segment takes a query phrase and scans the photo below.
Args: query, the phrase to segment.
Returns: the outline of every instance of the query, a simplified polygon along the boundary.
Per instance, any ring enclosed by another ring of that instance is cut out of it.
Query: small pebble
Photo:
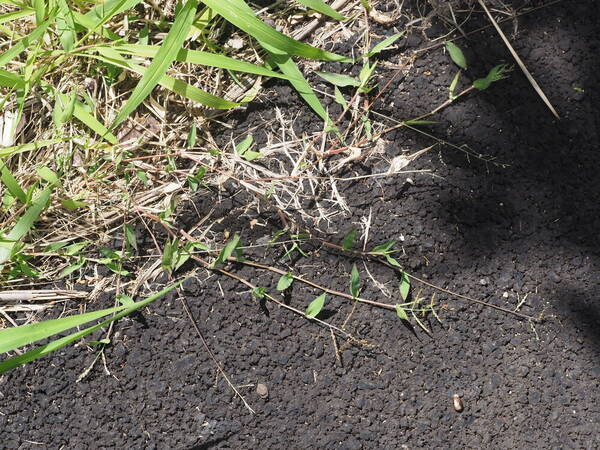
[[[488,283],[487,279],[483,278],[482,279],[481,278],[479,282],[481,285],[485,285],[484,286],[488,284]]]
[[[464,407],[461,397],[457,394],[455,394],[452,396],[453,400],[453,404],[455,411],[459,412],[463,411]]]
[[[259,396],[264,399],[268,398],[269,394],[269,392],[267,387],[265,384],[259,383],[256,387],[256,391]]]

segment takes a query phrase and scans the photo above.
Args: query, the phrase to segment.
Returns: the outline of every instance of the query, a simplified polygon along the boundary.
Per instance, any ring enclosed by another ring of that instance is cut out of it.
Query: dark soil
[[[250,415],[219,375],[174,296],[167,297],[136,318],[121,321],[105,356],[110,377],[99,363],[81,383],[74,382],[96,356],[82,346],[70,348],[0,377],[0,448],[343,448],[598,448],[600,408],[597,398],[600,375],[599,237],[600,221],[600,82],[598,54],[600,47],[600,9],[596,1],[564,1],[519,18],[516,48],[562,117],[556,121],[518,70],[486,92],[473,94],[442,111],[426,131],[451,143],[496,159],[487,162],[445,144],[417,160],[410,169],[431,169],[434,175],[412,174],[413,185],[400,178],[340,184],[354,215],[335,219],[341,235],[372,209],[371,245],[404,236],[402,262],[408,271],[452,290],[512,309],[525,298],[520,311],[534,316],[543,311],[548,320],[538,324],[445,295],[437,295],[442,324],[429,320],[432,336],[406,326],[391,312],[359,304],[346,329],[375,347],[350,346],[338,338],[341,362],[337,360],[330,331],[281,308],[255,301],[244,286],[217,275],[186,282],[183,290],[215,355],[258,414]],[[387,91],[375,109],[402,120],[430,110],[447,99],[447,89],[456,69],[440,49],[421,55],[412,73]],[[351,259],[323,250],[297,262],[293,269],[322,284],[347,292]],[[460,42],[471,64],[467,76],[480,77],[492,66],[512,59],[496,34],[490,29]],[[272,225],[250,232],[247,225],[254,215],[237,209],[242,202],[238,196],[219,206],[229,216],[220,228],[243,233],[245,241],[269,235],[279,225],[270,210],[261,214]],[[418,133],[400,129],[390,140],[389,157],[427,147],[434,141]],[[237,135],[272,113],[273,97],[265,107],[253,106],[252,114],[232,116]],[[286,112],[302,112],[298,128],[319,122],[284,88],[276,88]],[[353,306],[330,296],[324,316],[339,327]],[[261,286],[274,286],[277,278],[235,265],[229,269]],[[286,300],[302,310],[317,292],[296,285]],[[368,264],[372,276],[393,290],[398,282],[388,268]],[[389,302],[374,285],[359,262],[365,297]],[[403,51],[430,45],[418,34],[414,34]],[[452,394],[460,394],[466,406],[461,414],[452,409]],[[265,383],[270,393],[266,400],[255,393],[255,383]],[[370,173],[368,165],[355,164],[347,173]],[[477,18],[466,26],[466,32],[480,25]],[[212,200],[197,203],[201,213]],[[393,63],[398,55],[385,55]],[[197,218],[189,211],[190,224]],[[421,288],[414,282],[413,295]]]

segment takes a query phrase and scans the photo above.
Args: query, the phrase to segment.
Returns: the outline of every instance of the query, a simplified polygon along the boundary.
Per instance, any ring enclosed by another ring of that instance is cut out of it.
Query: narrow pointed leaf
[[[260,20],[243,0],[203,0],[201,1],[228,21],[258,40],[266,43],[287,54],[313,59],[331,61],[349,61],[349,58],[334,54],[314,47],[295,40],[270,27]]]
[[[129,116],[146,98],[160,81],[175,58],[187,36],[192,23],[194,19],[197,6],[197,0],[188,0],[178,14],[165,39],[155,57],[142,78],[137,85],[130,97],[111,125],[111,129],[113,129]]]
[[[290,272],[286,274],[281,276],[278,282],[276,287],[278,291],[283,291],[289,288],[292,284],[294,280],[293,276]]]
[[[358,298],[360,293],[360,277],[359,272],[355,264],[353,264],[351,272],[350,293],[354,298]]]
[[[38,347],[23,354],[0,363],[0,374],[21,365],[39,358],[48,354],[93,332],[151,303],[181,285],[186,280],[182,280],[141,301],[125,307],[116,307],[121,311],[113,316],[93,326],[87,328],[83,330],[53,341],[45,345]],[[0,342],[3,342],[2,336],[0,333]],[[8,330],[0,330],[1,333]]]
[[[410,280],[406,273],[402,272],[401,276],[400,287],[399,285],[400,294],[403,300],[404,300],[405,302],[408,297],[410,290]]]
[[[306,309],[305,313],[306,317],[310,318],[314,318],[320,313],[324,306],[326,298],[326,292],[317,297],[310,303]]]
[[[325,3],[321,0],[296,0],[300,3],[311,9],[320,13],[327,16],[340,21],[346,20],[346,17],[345,17]]]
[[[467,63],[466,58],[461,49],[457,45],[450,41],[446,41],[445,44],[447,50],[450,56],[454,63],[458,65],[461,69],[467,70]]]

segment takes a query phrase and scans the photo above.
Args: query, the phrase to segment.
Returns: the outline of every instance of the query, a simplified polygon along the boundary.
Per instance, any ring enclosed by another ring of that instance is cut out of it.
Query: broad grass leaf
[[[66,2],[66,0],[57,0],[58,9],[56,17],[56,29],[59,36],[59,39],[64,50],[68,52],[73,50],[76,37],[75,25],[73,15]]]
[[[201,1],[228,21],[234,25],[259,41],[263,42],[287,54],[312,59],[328,61],[342,61],[349,62],[351,59],[336,54],[325,51],[293,39],[270,27],[260,20],[243,0],[203,0]]]
[[[11,47],[0,55],[0,68],[4,67],[7,64],[28,48],[30,44],[31,44],[41,38],[52,21],[49,19],[41,24],[31,33],[19,41],[11,45]]]
[[[310,318],[314,318],[320,313],[324,306],[326,298],[326,292],[317,297],[310,303],[306,309],[305,313],[306,317]]]
[[[193,50],[180,49],[176,56],[175,60],[179,62],[183,62],[211,67],[216,67],[238,72],[248,73],[270,77],[288,79],[288,77],[261,66],[238,60],[222,55],[208,52]],[[111,47],[116,51],[122,54],[128,54],[140,57],[154,58],[160,49],[157,46],[145,45],[124,44]]]
[[[182,280],[143,300],[126,307],[124,306],[112,308],[121,311],[111,317],[93,326],[67,336],[56,340],[0,363],[0,374],[25,363],[32,361],[48,354],[97,330],[151,303],[181,285],[186,280]],[[21,327],[10,329],[0,330],[0,344],[6,344],[3,333],[18,329],[17,336],[20,343],[23,339],[32,342],[29,337],[27,332],[23,333],[20,329]],[[57,332],[64,331],[73,327],[69,327]],[[45,322],[43,322],[33,325],[41,325]],[[95,313],[85,313],[89,315]],[[98,316],[102,317],[106,314]]]
[[[461,49],[457,45],[450,41],[446,41],[445,44],[447,50],[450,56],[454,63],[458,65],[461,69],[467,70],[467,63],[466,58]]]
[[[18,76],[7,71],[0,69],[0,86],[11,88],[23,88],[25,84],[25,80]]]
[[[188,34],[192,23],[194,19],[197,6],[197,0],[188,0],[175,18],[174,22],[155,57],[124,106],[118,114],[110,128],[113,129],[129,116],[146,98],[161,80],[165,74],[168,68],[175,59]]]
[[[159,82],[160,85],[180,95],[198,103],[217,109],[229,109],[240,105],[240,103],[232,102],[213,95],[196,87],[168,76],[165,74]],[[147,69],[137,64],[130,63],[117,52],[107,47],[97,49],[100,55],[82,54],[88,57],[98,59],[112,65],[123,68],[144,75]]]

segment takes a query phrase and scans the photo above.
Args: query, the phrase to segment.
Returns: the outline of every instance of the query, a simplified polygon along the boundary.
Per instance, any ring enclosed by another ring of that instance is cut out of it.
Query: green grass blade
[[[23,354],[4,361],[0,363],[0,374],[1,374],[16,367],[44,356],[89,334],[147,305],[168,293],[182,284],[186,280],[182,280],[141,301],[122,307],[115,307],[121,310],[119,313],[93,326],[87,328],[83,330],[53,341],[45,345],[38,347]],[[0,342],[2,342],[2,334],[0,334]]]
[[[279,54],[270,53],[269,62],[274,63],[279,67],[283,74],[288,76],[290,82],[294,88],[298,93],[315,112],[318,116],[328,124],[332,123],[332,121],[313,90],[294,61],[290,57]],[[267,44],[261,43],[264,47]],[[266,46],[267,50],[270,47]]]
[[[115,307],[57,319],[0,330],[0,353],[11,351],[29,344],[82,325],[113,313],[122,311],[126,306]]]
[[[43,0],[32,0],[32,5],[35,11],[36,22],[39,26],[40,25],[44,19],[46,14],[46,2]]]
[[[16,242],[20,240],[25,234],[29,232],[35,222],[41,213],[46,207],[49,201],[52,190],[52,188],[45,188],[42,192],[32,204],[19,219],[12,229],[6,237],[6,240]],[[6,262],[10,258],[12,251],[12,246],[0,246],[0,265]]]
[[[64,50],[68,52],[73,49],[76,38],[75,25],[72,13],[65,0],[57,0],[58,8],[56,19],[56,27],[59,38]]]
[[[28,48],[30,44],[36,41],[41,38],[52,21],[49,19],[36,28],[34,31],[13,45],[5,52],[0,55],[0,68],[4,67],[4,66],[15,58],[21,53]]]
[[[331,61],[343,61],[347,62],[351,59],[339,55],[322,50],[295,40],[281,33],[270,27],[260,20],[243,0],[202,0],[202,2],[211,8],[228,21],[254,38],[267,44],[287,54],[313,59]]]
[[[72,15],[75,23],[85,30],[89,32],[93,30],[93,32],[101,35],[111,40],[116,41],[121,39],[121,37],[112,31],[105,28],[101,28],[97,29],[97,23],[91,18],[76,11],[72,11]]]
[[[342,21],[347,19],[345,17],[325,3],[321,0],[296,0],[300,3],[313,10],[337,20]]]
[[[268,63],[274,66],[276,65],[289,80],[292,85],[300,95],[325,123],[331,124],[332,122],[315,93],[304,77],[302,73],[290,56],[264,40],[259,40],[260,45],[264,47],[269,53]],[[238,8],[245,11],[250,14],[253,14],[248,5],[241,0],[233,0]]]
[[[86,14],[86,18],[90,20],[93,25],[86,27],[88,31],[82,39],[77,42],[82,42],[89,35],[96,32],[99,28],[103,30],[103,25],[116,15],[124,11],[133,7],[141,1],[139,0],[116,0],[112,1],[108,1],[100,4]]]
[[[23,8],[23,9],[16,11],[0,15],[0,24],[2,24],[13,21],[14,20],[34,14],[36,12],[32,9],[28,8]]]
[[[192,23],[195,17],[195,13],[197,6],[197,0],[188,0],[179,12],[165,39],[155,57],[124,106],[118,114],[110,128],[113,129],[117,126],[137,108],[142,103],[164,76],[168,68],[175,59],[178,52],[186,39]]]
[[[100,122],[93,116],[85,110],[83,106],[80,102],[76,102],[74,108],[73,115],[81,122],[101,137],[111,144],[115,145],[118,144],[118,139]]]
[[[0,171],[0,179],[7,189],[12,196],[16,198],[24,204],[27,202],[27,196],[11,173],[3,162],[0,162],[1,166]]]
[[[117,14],[132,8],[136,6],[142,0],[107,0],[107,1],[100,3],[85,14],[86,17],[92,20],[96,23],[105,23]]]
[[[25,86],[25,81],[21,78],[16,75],[2,69],[0,69],[0,86],[11,88],[21,88]]]
[[[63,138],[57,138],[50,140],[33,142],[9,147],[0,148],[0,157],[4,157],[24,152],[39,149],[51,145],[62,142],[69,139]]]
[[[241,103],[232,102],[213,95],[207,92],[166,75],[159,81],[160,85],[193,101],[217,109],[229,109],[239,105]],[[141,66],[129,62],[118,53],[108,48],[99,48],[98,52],[104,56],[84,54],[83,55],[101,60],[107,63],[133,71],[143,76],[147,69]]]
[[[176,56],[175,61],[221,68],[234,71],[284,79],[288,79],[288,77],[260,66],[231,58],[223,55],[200,51],[181,49]],[[122,54],[128,54],[140,57],[154,58],[158,51],[158,46],[146,45],[125,44],[111,47]]]

